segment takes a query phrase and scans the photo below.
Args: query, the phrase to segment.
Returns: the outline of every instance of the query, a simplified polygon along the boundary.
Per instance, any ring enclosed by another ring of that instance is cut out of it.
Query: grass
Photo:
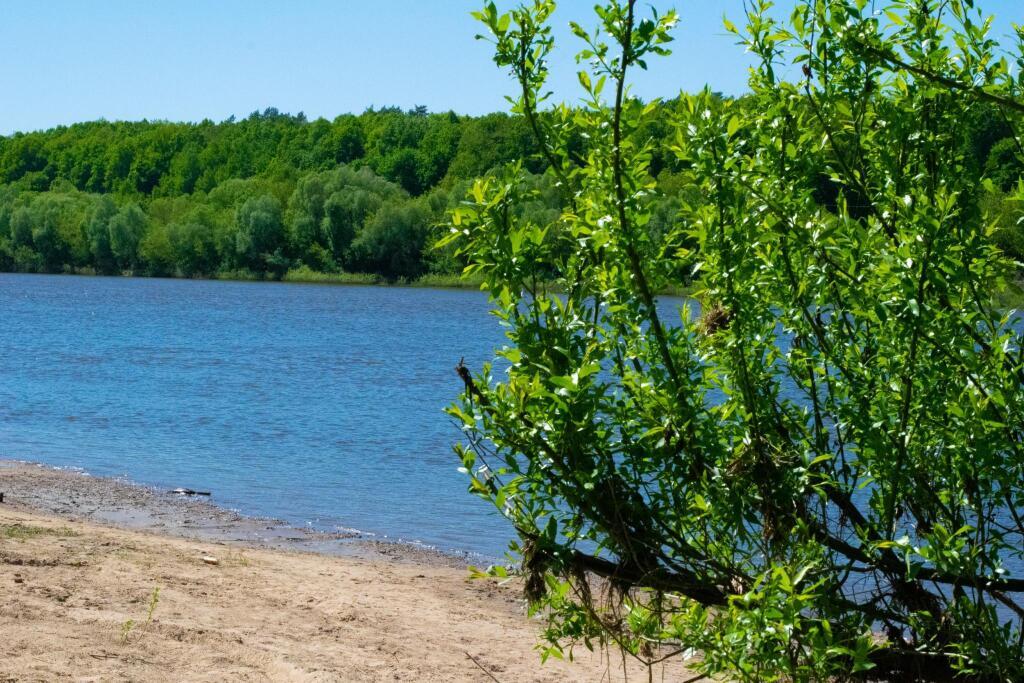
[[[391,281],[380,275],[374,274],[350,272],[328,273],[314,270],[306,266],[291,269],[280,279],[285,282],[324,284],[353,285],[379,285],[421,287],[465,288],[478,289],[483,279],[478,278],[465,278],[456,274],[427,274],[418,278],[410,279],[403,278]]]
[[[138,640],[144,636],[153,620],[154,613],[159,602],[160,587],[155,587],[150,597],[146,619],[139,629]],[[136,621],[129,619],[122,624],[121,631],[121,644],[128,644],[132,632],[136,625]]]
[[[326,284],[368,285],[383,284],[387,281],[381,276],[372,274],[343,272],[339,273],[328,273],[314,270],[304,265],[298,268],[290,269],[281,279],[286,282],[292,282]]]
[[[221,560],[221,565],[229,567],[249,567],[253,564],[249,557],[242,552],[228,552]]]
[[[292,283],[335,285],[354,285],[465,289],[480,290],[484,278],[477,275],[463,276],[459,274],[439,273],[429,273],[416,278],[402,278],[391,280],[379,274],[352,272],[333,273],[318,271],[304,265],[297,268],[289,269],[279,280],[271,276],[263,276],[246,268],[219,272],[206,276],[197,276],[189,278],[181,275],[167,276],[173,279],[189,279],[246,282],[275,282],[279,281]],[[661,295],[687,297],[691,295],[695,288],[691,286],[666,287],[656,293]],[[97,276],[96,271],[88,268],[78,268],[66,273],[87,276]],[[555,283],[547,283],[546,290],[552,293],[564,293],[564,288]],[[126,277],[148,277],[126,271],[120,275]]]
[[[16,524],[6,524],[0,525],[0,538],[23,541],[33,538],[49,535],[63,537],[71,537],[79,535],[76,531],[68,527],[51,528],[47,527],[32,526],[15,523]]]
[[[471,289],[479,289],[483,281],[482,277],[476,276],[470,276],[466,277],[456,274],[428,274],[411,281],[404,281],[400,284],[416,287],[462,288]]]

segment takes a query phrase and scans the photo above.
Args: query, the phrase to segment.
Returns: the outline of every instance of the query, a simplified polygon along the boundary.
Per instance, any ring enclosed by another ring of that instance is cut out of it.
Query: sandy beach
[[[647,679],[647,670],[580,649],[574,662],[550,660],[542,666],[534,646],[541,624],[526,617],[518,585],[469,580],[465,560],[419,549],[292,529],[280,524],[240,516],[209,503],[112,480],[8,461],[0,465],[0,646],[0,681],[501,681],[586,681]],[[654,671],[655,680],[679,680],[685,672],[678,663]]]

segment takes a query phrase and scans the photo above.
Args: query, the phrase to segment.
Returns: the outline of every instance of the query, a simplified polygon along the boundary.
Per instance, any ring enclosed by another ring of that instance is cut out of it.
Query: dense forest
[[[65,272],[190,277],[328,279],[345,274],[392,280],[452,276],[462,269],[451,252],[432,248],[446,212],[464,197],[471,180],[507,163],[521,161],[536,178],[534,202],[519,211],[537,211],[539,219],[563,207],[525,118],[498,113],[475,117],[390,107],[327,120],[280,113],[273,107],[240,120],[192,123],[96,121],[0,138],[0,271]],[[1024,211],[1011,197],[1023,169],[1021,150],[995,109],[964,123],[962,141],[977,166],[964,172],[990,177],[985,203],[997,210],[999,243],[1019,260],[1024,256],[1024,231],[1018,222]],[[680,196],[688,191],[674,155],[668,119],[675,102],[667,102],[641,133],[651,141],[652,217],[647,229],[666,232],[676,219]],[[581,163],[586,158],[586,139],[577,139],[571,152]],[[830,180],[823,174],[820,193],[822,202],[830,202]]]

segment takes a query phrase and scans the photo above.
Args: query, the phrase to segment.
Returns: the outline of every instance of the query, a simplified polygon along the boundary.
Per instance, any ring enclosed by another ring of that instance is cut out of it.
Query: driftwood
[[[211,496],[211,493],[207,491],[198,491],[186,488],[177,488],[169,492],[171,493],[182,495],[199,496]]]
[[[466,656],[482,671],[486,674],[489,678],[497,683],[501,683],[492,673],[479,662],[477,658],[472,655],[468,652],[465,652]]]

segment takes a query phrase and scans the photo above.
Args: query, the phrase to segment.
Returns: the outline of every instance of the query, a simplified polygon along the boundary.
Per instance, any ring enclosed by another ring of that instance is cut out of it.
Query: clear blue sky
[[[289,112],[304,111],[310,118],[362,111],[370,106],[425,104],[430,110],[476,114],[503,109],[510,84],[491,62],[489,46],[472,38],[479,30],[468,14],[481,3],[464,0],[275,0],[4,0],[0,15],[0,134],[96,119],[221,120],[271,106]],[[664,96],[708,85],[730,94],[743,92],[748,59],[721,27],[722,15],[739,16],[742,0],[653,0],[658,7],[676,6],[682,16],[672,57],[654,62],[650,73],[637,76],[635,91],[643,97]],[[565,98],[574,97],[575,69],[571,59],[577,43],[562,33],[562,57],[555,62],[555,88]],[[983,0],[983,6],[1000,17],[1000,35],[1007,35],[1009,21],[1024,21],[1024,0]],[[563,0],[554,20],[560,28],[570,19],[590,21],[594,0]]]

